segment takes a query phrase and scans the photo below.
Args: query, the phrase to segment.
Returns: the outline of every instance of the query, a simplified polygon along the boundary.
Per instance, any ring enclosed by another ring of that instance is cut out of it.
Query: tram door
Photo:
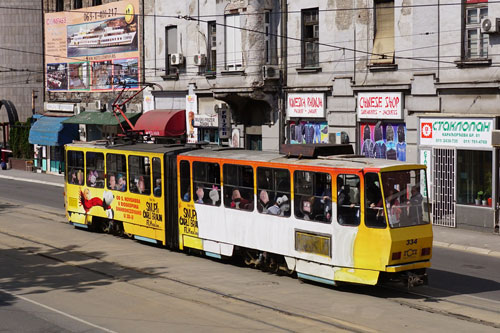
[[[433,224],[448,227],[456,227],[455,206],[455,169],[456,151],[453,149],[435,149],[433,151],[433,173],[432,177],[433,195]]]

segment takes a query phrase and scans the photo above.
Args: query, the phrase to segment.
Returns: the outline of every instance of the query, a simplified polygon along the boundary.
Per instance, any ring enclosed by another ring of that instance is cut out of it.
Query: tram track
[[[124,270],[129,270],[147,277],[167,281],[216,296],[227,301],[252,307],[256,311],[272,311],[287,318],[321,326],[328,330],[340,330],[354,332],[373,332],[373,329],[338,319],[321,315],[307,315],[274,305],[264,303],[254,299],[235,295],[216,289],[170,277],[135,267],[123,265],[116,262],[107,261],[97,256],[93,256],[72,248],[72,252],[88,259],[98,261],[105,264],[113,264]],[[472,309],[496,315],[500,314],[500,311],[492,310],[492,307],[478,305],[471,302],[454,300],[449,298],[437,297],[427,293],[390,286],[384,286],[379,288],[398,295],[386,295],[378,296],[407,308],[434,314],[472,323],[496,329],[500,328],[500,323],[466,314]],[[97,274],[116,281],[127,283],[136,287],[188,302],[214,307],[213,303],[205,302],[199,298],[186,297],[175,291],[170,291],[145,285],[102,270],[86,267],[74,262],[50,254],[51,251],[34,251],[35,247],[24,246],[16,249],[26,251],[32,254]],[[57,211],[51,211],[41,210],[37,212],[27,206],[15,205],[7,215],[18,217],[28,217],[40,218],[51,223],[65,223],[64,216]],[[40,248],[49,249],[56,253],[62,253],[67,250],[63,247],[54,246],[45,241],[36,239],[28,235],[10,232],[0,229],[0,234],[36,245]],[[261,322],[256,318],[220,305],[215,307],[220,311],[236,316]],[[430,306],[426,304],[440,305],[445,304],[453,305],[465,311],[450,310],[445,307]],[[295,330],[265,322],[263,323],[278,330],[293,331]],[[455,296],[452,292],[438,289],[439,293],[445,292]],[[486,303],[491,300],[475,297]],[[496,303],[497,308],[500,302],[492,301]],[[106,237],[111,235],[100,235]],[[414,302],[412,298],[418,299]],[[464,295],[470,297],[474,296]]]
[[[226,300],[243,304],[249,306],[254,307],[255,312],[262,311],[271,311],[288,318],[305,322],[321,326],[326,330],[355,332],[357,333],[376,332],[376,330],[356,324],[333,318],[322,318],[298,313],[272,305],[264,304],[252,299],[233,295],[229,293],[195,284],[178,279],[164,276],[134,267],[126,266],[114,262],[110,262],[103,260],[99,257],[91,256],[85,253],[73,250],[73,252],[81,256],[107,264],[112,264],[123,270],[128,270],[142,274],[147,277],[168,281],[193,289],[211,294]],[[262,323],[275,329],[291,332],[295,332],[295,330],[268,322],[262,321],[254,316],[247,315],[221,306],[216,306],[212,303],[206,302],[198,298],[184,297],[176,292],[170,292],[162,289],[149,286],[145,286],[141,284],[104,271],[82,266],[55,256],[39,251],[34,251],[32,247],[24,247],[16,249],[35,255],[96,274],[100,275],[113,280],[125,283],[153,292],[184,301],[212,307],[229,314]],[[0,234],[39,246],[51,249],[58,253],[62,253],[65,249],[54,246],[45,242],[33,239],[27,236],[14,234],[0,230]]]

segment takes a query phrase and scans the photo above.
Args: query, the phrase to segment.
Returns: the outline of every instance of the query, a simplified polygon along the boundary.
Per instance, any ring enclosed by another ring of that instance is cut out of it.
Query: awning
[[[63,124],[62,122],[68,119],[68,117],[48,117],[42,116],[31,127],[29,135],[29,143],[47,146],[60,146],[69,143],[78,138],[78,126],[71,124]]]
[[[110,112],[90,111],[86,111],[78,114],[74,116],[69,118],[62,123],[67,124],[75,124],[98,125],[107,125],[109,126],[118,125],[118,122],[114,114]],[[139,113],[125,113],[126,116],[131,122],[133,124],[141,114]],[[122,115],[119,115],[120,123],[124,124],[126,122]]]
[[[144,130],[144,132],[153,136],[170,137],[174,137],[182,135],[186,133],[186,129],[185,110],[174,110],[156,109],[144,113],[137,121],[134,127],[138,130]]]

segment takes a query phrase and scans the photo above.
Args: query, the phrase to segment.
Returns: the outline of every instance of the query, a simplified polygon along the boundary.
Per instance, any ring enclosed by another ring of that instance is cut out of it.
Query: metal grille
[[[434,149],[433,152],[433,206],[433,224],[448,227],[456,227],[455,210],[455,151],[452,149]]]

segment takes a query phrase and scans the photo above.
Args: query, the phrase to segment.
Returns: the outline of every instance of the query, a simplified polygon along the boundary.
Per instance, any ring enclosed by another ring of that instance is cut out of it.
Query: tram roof
[[[356,169],[371,168],[381,169],[407,165],[409,163],[390,160],[370,158],[354,155],[333,155],[311,159],[306,157],[301,159],[294,157],[290,157],[274,152],[243,150],[245,149],[213,148],[204,148],[185,151],[190,147],[185,145],[167,145],[143,143],[107,146],[97,143],[79,142],[68,145],[72,147],[108,149],[139,152],[160,153],[166,153],[178,151],[183,151],[180,155],[206,158],[260,162],[297,165],[304,165],[321,167],[348,168]]]

